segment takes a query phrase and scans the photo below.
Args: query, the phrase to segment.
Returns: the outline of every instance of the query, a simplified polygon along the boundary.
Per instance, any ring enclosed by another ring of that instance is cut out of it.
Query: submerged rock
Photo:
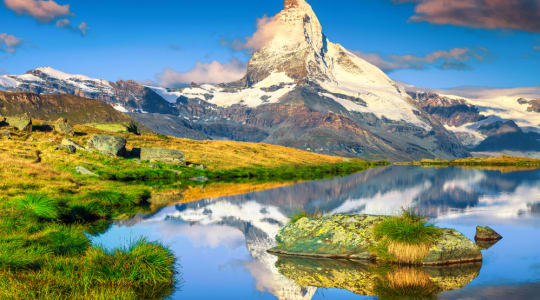
[[[184,153],[177,150],[170,149],[154,148],[140,148],[140,158],[141,160],[153,162],[156,161],[174,164],[185,164],[186,162]]]
[[[32,121],[30,117],[26,114],[21,115],[8,117],[7,117],[5,121],[6,123],[20,131],[32,131]]]
[[[430,296],[446,291],[462,288],[468,284],[478,276],[481,268],[481,263],[471,263],[462,265],[446,266],[397,266],[379,265],[366,261],[351,261],[280,256],[276,264],[279,273],[293,280],[300,286],[310,286],[322,288],[333,288],[344,289],[365,296],[378,296],[385,299],[431,299]]]
[[[124,138],[115,136],[107,135],[95,135],[88,140],[87,144],[87,148],[91,150],[96,150],[106,155],[117,156],[123,156],[126,151],[125,147],[127,142]]]
[[[289,224],[280,230],[276,238],[278,246],[269,250],[270,253],[303,256],[371,260],[383,260],[374,249],[378,244],[373,229],[376,225],[387,218],[387,216],[361,215],[335,215],[319,218],[302,218],[294,223]],[[442,265],[478,261],[482,261],[482,255],[479,249],[472,241],[456,230],[450,229],[441,229],[441,235],[427,250],[422,259],[418,260],[418,264],[427,265]]]
[[[475,241],[497,241],[503,238],[502,237],[502,236],[488,226],[477,226],[476,229]]]

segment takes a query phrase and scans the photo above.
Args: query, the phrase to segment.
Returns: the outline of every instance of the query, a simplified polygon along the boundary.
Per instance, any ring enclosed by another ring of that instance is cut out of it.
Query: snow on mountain
[[[284,9],[269,22],[274,30],[272,38],[254,54],[248,65],[248,71],[245,79],[247,86],[237,91],[223,92],[223,88],[217,86],[209,88],[188,88],[182,91],[182,96],[199,98],[220,106],[230,106],[236,104],[242,104],[253,107],[268,103],[275,103],[293,90],[297,84],[306,80],[321,86],[319,95],[331,98],[349,111],[368,113],[373,113],[378,117],[398,121],[404,121],[428,130],[432,127],[418,117],[416,109],[407,101],[408,95],[402,90],[380,69],[355,55],[338,44],[330,42],[323,33],[321,24],[309,4],[303,0],[287,1]],[[269,88],[270,84],[276,88],[271,92],[260,91],[264,87]]]

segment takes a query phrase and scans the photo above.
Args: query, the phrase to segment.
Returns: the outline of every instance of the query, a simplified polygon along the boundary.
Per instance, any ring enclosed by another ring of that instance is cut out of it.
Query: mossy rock
[[[20,131],[26,131],[31,132],[32,130],[32,121],[30,117],[26,114],[22,114],[24,115],[11,116],[6,118],[5,121],[8,125],[13,127]]]
[[[282,228],[276,236],[278,246],[269,250],[269,253],[290,255],[329,258],[358,259],[377,261],[384,261],[409,264],[405,262],[394,261],[383,256],[376,250],[380,245],[380,240],[374,235],[374,227],[389,216],[361,215],[334,215],[318,218],[302,218]],[[430,246],[424,257],[418,260],[415,264],[426,265],[440,265],[480,261],[482,257],[480,250],[472,241],[456,230],[441,228],[441,234]]]
[[[113,156],[121,156],[125,155],[126,151],[125,147],[127,142],[124,138],[115,136],[107,135],[95,135],[88,140],[87,144],[87,148],[91,150],[96,150],[103,154]]]
[[[54,130],[62,134],[69,135],[74,135],[74,131],[73,127],[69,124],[68,120],[64,118],[59,118],[54,124]]]
[[[496,232],[496,231],[491,228],[487,226],[477,226],[476,229],[475,241],[497,241],[503,238],[502,237],[502,236]]]
[[[446,291],[459,289],[467,285],[478,276],[481,268],[481,263],[473,263],[455,266],[393,266],[377,264],[367,261],[349,261],[334,259],[318,259],[302,257],[279,256],[276,265],[279,273],[291,279],[301,286],[310,286],[322,288],[333,288],[344,289],[360,295],[369,296],[387,296],[391,299],[422,299]]]
[[[121,123],[89,123],[84,125],[95,128],[104,131],[114,133],[129,133],[140,134],[139,130],[137,126],[134,122],[125,122]]]
[[[154,148],[140,148],[140,159],[146,161],[154,162],[156,161],[174,164],[186,164],[186,161],[184,153],[177,150],[172,149]]]

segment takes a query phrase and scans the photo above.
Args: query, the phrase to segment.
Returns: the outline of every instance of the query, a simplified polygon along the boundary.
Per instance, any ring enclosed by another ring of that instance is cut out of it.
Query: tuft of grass
[[[90,242],[83,232],[74,228],[68,227],[64,227],[57,231],[50,232],[44,239],[45,244],[52,250],[54,254],[59,255],[66,255],[68,256],[81,254],[90,246]]]
[[[323,216],[323,213],[317,207],[313,213],[311,213],[303,209],[299,210],[290,218],[289,223],[291,224],[295,223],[299,220],[305,217],[310,218],[319,218]]]
[[[441,235],[440,229],[431,224],[428,224],[426,219],[419,216],[408,210],[403,210],[402,215],[390,217],[382,221],[374,227],[374,233],[377,243],[374,250],[383,261],[385,260],[400,263],[415,264],[422,260],[429,252],[430,248]]]
[[[375,236],[379,239],[385,238],[391,241],[409,244],[418,244],[434,242],[436,238],[440,236],[440,229],[436,227],[432,224],[428,224],[426,219],[414,214],[412,211],[404,210],[403,211],[401,216],[390,217],[379,223],[374,229]]]
[[[57,201],[45,195],[39,194],[29,194],[24,197],[17,200],[17,206],[21,209],[28,211],[39,218],[52,220],[58,218],[59,214],[59,205]]]

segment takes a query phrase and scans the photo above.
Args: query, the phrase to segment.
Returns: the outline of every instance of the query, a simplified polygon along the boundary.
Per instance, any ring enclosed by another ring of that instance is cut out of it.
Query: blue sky
[[[70,73],[77,73],[110,80],[125,79],[157,81],[156,75],[168,68],[178,73],[187,72],[198,63],[209,63],[215,60],[225,65],[235,58],[245,63],[250,56],[245,52],[236,51],[224,45],[223,41],[241,40],[255,33],[257,19],[265,15],[273,16],[283,8],[283,0],[259,1],[151,1],[55,0],[53,8],[43,9],[41,1],[29,0],[1,0],[0,15],[0,72],[19,74],[40,66],[49,66]],[[507,0],[518,13],[528,12],[523,23],[504,22],[505,16],[484,16],[482,24],[475,23],[479,18],[473,12],[483,13],[481,5],[489,4],[505,13],[509,8],[497,4],[501,0],[467,0],[479,6],[471,9],[469,20],[459,19],[447,12],[434,11],[433,7],[438,0],[308,0],[317,14],[325,32],[331,41],[339,43],[347,48],[394,65],[386,70],[393,79],[429,88],[445,88],[461,86],[516,87],[540,85],[540,17],[540,0]],[[467,49],[465,56],[459,56],[458,66],[447,69],[442,68],[443,60],[431,60],[429,54],[456,49]],[[83,35],[78,27],[83,21],[88,27]],[[418,11],[423,11],[421,20],[412,21],[411,17],[419,15]],[[57,25],[58,20],[69,20],[69,25]],[[403,55],[413,55],[405,60]]]

